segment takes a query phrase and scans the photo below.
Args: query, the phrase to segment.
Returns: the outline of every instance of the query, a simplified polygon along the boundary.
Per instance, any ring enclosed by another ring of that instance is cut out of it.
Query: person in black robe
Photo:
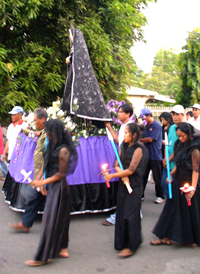
[[[42,223],[42,229],[38,248],[33,260],[27,261],[25,263],[30,266],[39,266],[47,263],[51,259],[59,257],[67,258],[69,256],[67,248],[68,246],[68,236],[70,217],[70,201],[68,185],[66,179],[66,175],[73,173],[76,167],[78,158],[75,146],[68,131],[64,129],[64,124],[59,120],[50,120],[45,124],[45,128],[49,142],[46,153],[44,163],[44,169],[46,172],[46,180],[33,180],[30,184],[35,187],[38,187],[46,185],[47,190],[47,194]]]
[[[172,240],[179,243],[192,247],[197,245],[200,246],[200,181],[199,174],[200,140],[199,136],[194,137],[194,129],[189,123],[182,122],[177,126],[176,130],[178,138],[174,146],[174,150],[176,166],[174,168],[171,172],[171,178],[175,173],[175,177],[172,183],[172,199],[167,198],[165,205],[158,221],[153,231],[153,232],[159,239],[150,241],[152,245],[159,245],[163,244],[170,245]],[[186,182],[193,188],[189,193],[181,193],[180,187],[183,187]],[[191,206],[188,207],[187,200],[191,200]]]
[[[121,178],[118,188],[117,207],[116,215],[115,236],[115,249],[120,251],[117,255],[124,258],[133,255],[136,250],[142,242],[141,229],[141,219],[140,214],[142,193],[143,189],[143,176],[146,169],[147,164],[148,160],[148,152],[145,146],[138,141],[140,136],[140,131],[138,125],[133,123],[131,123],[126,126],[124,136],[124,140],[120,153],[120,157],[124,170],[122,171],[118,164],[118,161],[116,161],[115,170],[116,168],[117,173],[104,175],[104,179],[107,181],[117,177]],[[133,190],[130,195],[125,185],[127,181]]]

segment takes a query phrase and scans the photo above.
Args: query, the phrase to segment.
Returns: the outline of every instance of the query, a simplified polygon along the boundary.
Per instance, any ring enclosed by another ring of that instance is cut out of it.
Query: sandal
[[[114,224],[106,220],[105,219],[102,223],[103,225],[108,226],[113,226]]]
[[[167,238],[163,238],[163,239],[152,240],[150,244],[152,245],[156,245],[154,246],[159,245],[171,245],[171,240]]]

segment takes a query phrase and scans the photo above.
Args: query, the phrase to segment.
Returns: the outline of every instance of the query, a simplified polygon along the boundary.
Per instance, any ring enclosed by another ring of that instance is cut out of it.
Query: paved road
[[[116,256],[117,252],[113,249],[114,227],[106,227],[100,224],[108,215],[108,213],[77,215],[71,217],[70,232],[70,241],[69,248],[70,258],[66,259],[58,259],[47,265],[33,268],[24,265],[24,261],[32,258],[36,249],[38,244],[41,226],[41,216],[38,217],[30,233],[26,234],[22,233],[14,233],[8,226],[9,221],[15,222],[21,220],[21,213],[13,212],[4,201],[3,193],[0,193],[0,210],[1,214],[0,223],[0,274],[25,274],[29,273],[40,274],[60,274],[64,273],[77,274],[94,274],[103,273],[130,274],[132,273],[137,274],[141,273],[148,274],[196,274],[200,273],[200,248],[189,248],[176,244],[169,246],[150,246],[150,241],[153,236],[151,231],[155,224],[162,209],[163,205],[158,205],[153,203],[154,197],[154,185],[148,182],[145,201],[142,204],[142,211],[144,216],[142,221],[143,243],[134,256],[127,259],[121,259]],[[1,181],[0,188],[4,184]]]

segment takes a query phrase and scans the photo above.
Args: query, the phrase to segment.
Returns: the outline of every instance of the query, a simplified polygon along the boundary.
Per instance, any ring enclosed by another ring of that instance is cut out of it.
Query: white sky
[[[186,43],[186,39],[188,35],[187,31],[193,31],[194,28],[200,27],[200,0],[158,0],[157,3],[149,3],[148,8],[143,11],[148,21],[148,25],[144,27],[144,38],[147,42],[146,44],[142,42],[137,42],[132,50],[132,54],[137,64],[137,66],[147,73],[150,72],[153,65],[153,60],[156,53],[161,47],[167,49],[173,48],[181,51],[181,49]]]

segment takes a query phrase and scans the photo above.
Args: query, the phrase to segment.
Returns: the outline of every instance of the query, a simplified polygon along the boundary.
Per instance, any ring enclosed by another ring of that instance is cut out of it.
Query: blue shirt
[[[145,145],[147,148],[149,152],[149,160],[162,160],[162,154],[161,150],[162,146],[162,128],[160,124],[160,123],[155,120],[149,126],[147,123],[144,133],[144,138],[145,138],[149,137],[153,139],[153,142],[149,143],[145,143]]]
[[[173,154],[174,150],[174,144],[178,138],[176,131],[176,124],[172,125],[169,129],[168,136],[168,140],[169,148],[168,146],[169,156],[171,156]],[[170,170],[172,170],[175,166],[175,162],[173,161],[171,161],[170,164]]]

